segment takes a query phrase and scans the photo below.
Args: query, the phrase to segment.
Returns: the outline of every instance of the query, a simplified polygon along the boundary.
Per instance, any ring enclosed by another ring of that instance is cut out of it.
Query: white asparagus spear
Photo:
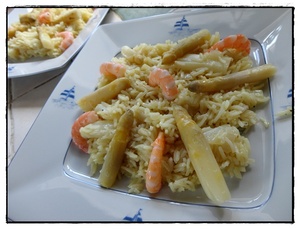
[[[121,91],[126,89],[130,86],[130,82],[129,79],[122,77],[124,78],[119,78],[104,86],[99,88],[90,94],[85,96],[78,100],[77,104],[78,104],[83,111],[89,111],[94,109],[97,105],[103,101],[107,101],[107,100],[115,98]]]
[[[117,126],[117,128],[113,138],[110,143],[109,148],[107,154],[104,159],[104,163],[100,172],[100,176],[99,176],[98,180],[101,186],[108,188],[113,186],[117,177],[120,168],[123,160],[127,144],[130,139],[130,134],[132,126],[134,119],[134,114],[132,110],[127,110],[121,117]]]
[[[179,130],[181,138],[188,152],[189,157],[199,179],[202,187],[208,198],[212,200],[215,204],[220,204],[230,199],[231,197],[230,193],[222,173],[218,164],[215,158],[208,142],[203,133],[201,128],[193,121],[191,117],[185,109],[180,106],[174,106],[173,114],[175,118],[177,126]]]
[[[217,77],[205,80],[198,80],[193,82],[189,84],[188,88],[190,91],[199,93],[202,92],[216,92],[222,90],[230,90],[236,86],[241,85],[247,83],[252,83],[267,79],[268,78],[273,76],[276,72],[276,67],[270,64],[267,64],[249,69],[234,73],[224,76]]]
[[[209,40],[211,36],[210,32],[206,29],[204,29],[184,39],[168,51],[163,54],[162,64],[171,64],[177,59],[194,50],[198,47],[199,47],[205,43],[205,41]]]

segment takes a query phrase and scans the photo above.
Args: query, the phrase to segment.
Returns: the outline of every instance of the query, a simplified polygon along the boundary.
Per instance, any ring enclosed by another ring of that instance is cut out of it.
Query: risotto
[[[199,80],[207,80],[252,68],[253,63],[249,55],[243,55],[233,47],[225,50],[215,50],[207,51],[213,45],[220,41],[219,33],[211,34],[202,42],[201,46],[179,57],[171,63],[163,64],[162,60],[165,53],[169,51],[182,41],[174,42],[169,41],[152,45],[143,43],[132,48],[125,46],[121,49],[122,56],[113,58],[110,62],[125,67],[124,77],[130,84],[119,91],[112,99],[103,99],[91,109],[97,113],[101,120],[91,123],[80,128],[80,135],[87,140],[89,157],[88,166],[90,166],[91,176],[98,176],[112,140],[116,131],[120,117],[129,109],[135,114],[129,138],[118,174],[119,179],[125,176],[129,178],[128,193],[141,193],[145,188],[146,174],[154,142],[160,132],[164,132],[165,140],[165,146],[162,158],[162,184],[169,187],[172,192],[194,191],[201,185],[179,131],[173,114],[175,105],[183,107],[201,129],[208,142],[220,169],[225,176],[238,178],[242,178],[242,173],[246,172],[248,166],[254,162],[250,155],[251,151],[249,140],[242,135],[260,120],[252,109],[257,105],[268,102],[269,98],[263,94],[265,81],[240,85],[228,90],[222,90],[213,93],[205,92],[196,93],[187,89],[190,83]],[[176,98],[169,100],[165,98],[160,87],[149,86],[149,76],[152,70],[158,67],[168,71],[174,79],[178,92]],[[102,88],[117,80],[101,75],[97,87]]]

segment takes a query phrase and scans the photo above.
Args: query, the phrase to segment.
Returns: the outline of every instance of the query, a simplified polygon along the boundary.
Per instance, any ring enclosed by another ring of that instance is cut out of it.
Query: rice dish
[[[66,50],[60,47],[60,46],[64,38],[60,36],[57,36],[57,34],[64,31],[68,31],[72,34],[72,38],[76,38],[80,32],[85,26],[93,14],[93,8],[34,8],[30,13],[24,14],[19,16],[19,22],[11,24],[8,30],[8,41],[7,45],[8,49],[8,56],[11,61],[24,61],[32,58],[39,57],[52,58],[57,57],[63,53]],[[41,15],[46,15],[50,18],[47,20],[42,18]]]
[[[126,66],[125,78],[130,79],[130,87],[121,91],[116,98],[98,104],[94,110],[105,120],[105,124],[98,122],[87,125],[80,129],[81,136],[89,140],[89,155],[88,166],[90,166],[91,176],[98,177],[108,149],[109,144],[114,134],[119,118],[126,110],[130,109],[134,112],[135,118],[128,145],[125,152],[125,156],[118,175],[119,180],[124,176],[129,178],[128,193],[141,193],[145,188],[145,176],[153,143],[159,131],[164,131],[166,138],[166,147],[162,165],[163,185],[169,187],[172,192],[194,191],[201,185],[180,136],[173,114],[172,104],[177,104],[185,108],[196,122],[202,129],[210,145],[216,159],[224,175],[241,179],[242,175],[253,162],[249,140],[240,133],[244,133],[261,120],[252,109],[256,106],[268,102],[269,98],[263,94],[264,82],[247,84],[236,87],[231,90],[214,93],[195,93],[188,90],[188,84],[199,79],[208,79],[252,68],[253,62],[249,56],[242,56],[234,50],[203,52],[221,39],[219,33],[215,33],[196,51],[177,59],[173,64],[165,65],[161,64],[163,54],[175,46],[176,42],[167,41],[153,45],[142,43],[132,48],[125,46],[121,49],[122,57],[115,57],[110,61]],[[159,87],[151,87],[148,83],[148,78],[152,69],[157,66],[169,71],[174,78],[179,91],[178,97],[171,101],[165,99]],[[100,77],[97,85],[99,89],[110,82],[106,77]],[[198,62],[196,66],[190,63]]]

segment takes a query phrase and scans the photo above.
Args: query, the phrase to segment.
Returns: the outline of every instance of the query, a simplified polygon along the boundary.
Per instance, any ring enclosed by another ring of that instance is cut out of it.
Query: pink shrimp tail
[[[173,100],[177,97],[178,91],[178,89],[175,83],[174,77],[166,70],[158,68],[156,68],[150,73],[149,78],[149,85],[153,87],[157,86],[158,85],[161,89],[164,96],[167,100]]]
[[[251,43],[250,41],[245,35],[241,34],[237,34],[235,35],[231,35],[226,37],[222,40],[218,42],[212,46],[207,50],[208,52],[214,50],[218,50],[222,52],[227,49],[231,49],[230,48],[238,50],[238,51],[243,53],[244,56],[249,55],[251,47]]]
[[[49,9],[45,9],[39,14],[38,19],[39,24],[49,24],[51,21],[51,12],[50,14]]]
[[[64,32],[57,33],[58,38],[59,37],[62,37],[63,39],[60,45],[60,49],[65,50],[72,44],[74,40],[74,36],[73,36],[72,32],[68,31],[62,31]]]
[[[86,153],[88,153],[88,149],[89,145],[88,144],[87,139],[83,138],[80,134],[80,128],[92,123],[93,123],[99,120],[99,118],[96,112],[94,111],[90,111],[84,113],[76,119],[72,127],[71,133],[72,139],[75,145],[80,149]]]
[[[158,136],[152,145],[153,147],[151,155],[150,154],[150,159],[148,167],[146,174],[146,188],[149,193],[156,193],[161,189],[162,183],[162,158],[164,150],[165,143],[164,134],[163,132],[160,132]]]
[[[117,78],[120,78],[125,76],[126,69],[124,65],[117,63],[110,62],[106,62],[102,64],[101,63],[100,69],[100,73],[104,75],[106,77],[111,80],[113,80]]]

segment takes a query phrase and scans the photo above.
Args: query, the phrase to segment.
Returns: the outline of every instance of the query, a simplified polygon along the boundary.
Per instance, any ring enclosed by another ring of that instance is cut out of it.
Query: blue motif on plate
[[[287,103],[286,107],[289,106],[293,105],[292,104],[293,90],[291,89],[290,88],[286,96],[286,105]]]
[[[196,32],[200,30],[200,28],[191,28],[185,16],[184,16],[179,20],[175,21],[175,23],[173,27],[173,30],[169,32],[170,34],[170,35],[174,36],[174,39],[178,39],[177,40],[191,35]]]
[[[292,97],[292,90],[291,88],[288,92],[287,96],[288,98]]]
[[[122,219],[124,220],[132,222],[141,222],[143,221],[141,215],[141,211],[142,209],[140,208],[137,213],[133,216],[132,217],[130,216],[126,216]]]
[[[292,101],[293,93],[293,89],[289,89],[286,95],[286,98],[284,104],[280,106],[281,108],[286,109],[292,109]]]
[[[175,22],[174,28],[177,30],[183,30],[183,28],[188,28],[189,26],[189,25],[184,15],[183,18],[180,20]]]
[[[16,66],[9,66],[8,69],[9,72],[13,71],[15,67]]]
[[[66,89],[61,92],[58,99],[53,99],[53,102],[59,106],[60,107],[64,108],[71,109],[77,105],[75,101],[75,86],[74,86],[70,89]]]

